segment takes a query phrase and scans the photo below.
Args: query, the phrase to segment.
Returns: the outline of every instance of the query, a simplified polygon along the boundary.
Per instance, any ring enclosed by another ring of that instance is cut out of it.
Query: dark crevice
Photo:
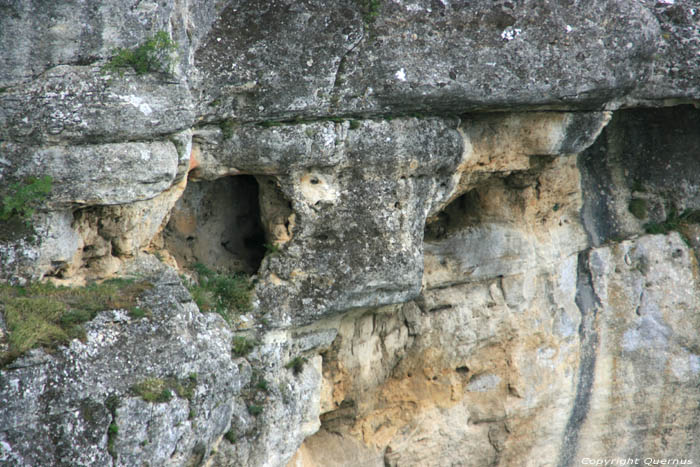
[[[567,467],[571,465],[577,452],[580,432],[589,412],[595,373],[595,369],[599,337],[595,325],[596,313],[600,304],[593,288],[591,273],[588,264],[589,250],[579,253],[578,260],[576,303],[581,313],[581,323],[579,327],[580,351],[579,372],[575,398],[571,412],[565,430],[558,465],[560,467]]]

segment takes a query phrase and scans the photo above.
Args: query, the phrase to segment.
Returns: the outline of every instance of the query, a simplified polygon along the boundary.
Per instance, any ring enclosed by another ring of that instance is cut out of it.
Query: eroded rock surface
[[[154,285],[138,299],[146,317],[139,318],[122,309],[104,310],[86,325],[86,338],[52,350],[35,348],[0,369],[0,465],[300,466],[574,466],[586,459],[629,457],[699,462],[697,416],[700,349],[697,343],[700,234],[699,45],[700,4],[695,0],[558,2],[531,0],[513,2],[400,0],[140,1],[95,2],[15,0],[0,6],[0,50],[0,208],[13,205],[35,177],[51,176],[49,195],[27,198],[0,220],[0,280],[16,286],[39,280],[74,286],[113,277],[139,277]],[[250,308],[225,319],[198,309],[186,287],[203,265],[223,273],[249,274],[253,286]],[[157,66],[145,73],[107,67],[117,48],[135,48],[162,31],[176,44],[172,67]],[[169,382],[172,396],[150,401],[134,389],[146,379]],[[8,348],[8,325],[0,312],[0,353]]]

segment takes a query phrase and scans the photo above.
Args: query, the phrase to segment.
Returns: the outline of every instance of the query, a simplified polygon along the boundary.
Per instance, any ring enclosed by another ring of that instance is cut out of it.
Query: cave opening
[[[255,177],[250,175],[225,176],[215,180],[190,181],[182,196],[173,209],[168,223],[164,231],[164,239],[165,247],[177,262],[179,267],[189,268],[198,263],[218,272],[254,274],[258,270],[265,253],[265,233],[262,225],[259,201],[259,186]]]
[[[472,189],[461,195],[452,201],[437,214],[427,220],[424,232],[424,240],[427,242],[436,242],[444,239],[468,226],[476,224],[480,221],[480,204],[479,193],[477,189]]]

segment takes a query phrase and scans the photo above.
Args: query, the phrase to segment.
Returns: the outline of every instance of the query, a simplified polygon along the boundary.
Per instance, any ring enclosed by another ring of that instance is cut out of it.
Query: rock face
[[[0,281],[17,287],[41,280],[75,287],[114,277],[137,277],[152,284],[138,299],[143,318],[111,305],[85,324],[85,335],[64,345],[34,348],[14,359],[4,357],[15,331],[0,303],[0,465],[300,466],[569,466],[624,459],[681,465],[700,463],[697,383],[700,372],[698,255],[700,251],[700,66],[700,4],[692,0],[555,2],[539,0],[513,2],[400,0],[138,1],[95,2],[15,0],[0,7],[0,51]],[[191,283],[201,268],[251,276],[251,304],[226,319],[195,303]],[[170,68],[147,41],[164,32],[176,48]],[[152,63],[147,72],[109,66],[118,52]],[[45,197],[32,183],[48,175],[51,189]],[[154,398],[143,394],[145,386],[159,388]]]

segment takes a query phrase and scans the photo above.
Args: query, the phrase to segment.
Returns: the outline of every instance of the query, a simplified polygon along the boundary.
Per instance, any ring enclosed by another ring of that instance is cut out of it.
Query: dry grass
[[[8,332],[7,341],[9,347],[7,352],[0,354],[0,363],[8,363],[32,348],[42,347],[50,350],[67,343],[74,338],[84,338],[85,332],[82,324],[94,318],[98,312],[111,309],[142,310],[136,306],[138,297],[152,286],[149,282],[120,279],[116,279],[77,288],[57,287],[47,283],[36,283],[21,287],[14,287],[0,283],[0,308],[3,313]]]

